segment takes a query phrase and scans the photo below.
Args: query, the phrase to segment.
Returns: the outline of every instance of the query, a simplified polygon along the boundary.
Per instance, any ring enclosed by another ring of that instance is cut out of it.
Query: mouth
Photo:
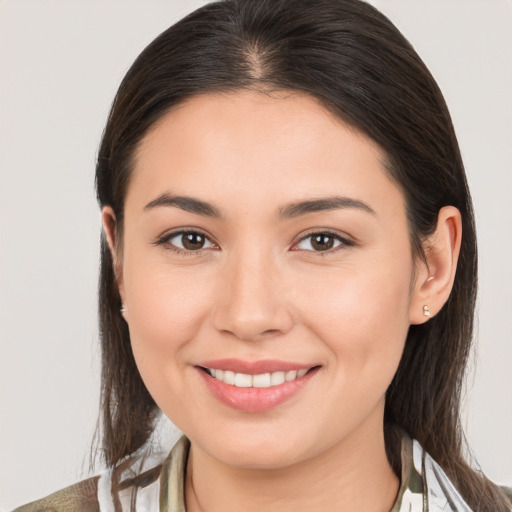
[[[297,370],[279,371],[256,374],[241,373],[232,371],[205,367],[198,367],[215,379],[229,385],[241,388],[268,388],[278,386],[286,382],[291,382],[304,376],[310,371],[318,366],[308,368],[304,368]]]
[[[196,367],[207,388],[221,403],[239,411],[253,413],[262,412],[275,408],[293,397],[310,382],[320,369],[322,365],[308,365],[276,361],[245,362],[231,359],[206,362]]]

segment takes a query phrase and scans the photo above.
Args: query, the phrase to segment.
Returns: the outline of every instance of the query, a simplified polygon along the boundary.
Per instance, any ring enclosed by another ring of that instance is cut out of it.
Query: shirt
[[[20,507],[13,512],[186,512],[184,494],[184,486],[187,460],[190,446],[189,440],[183,435],[167,455],[157,454],[132,457],[97,476],[83,481],[55,493],[45,498]],[[461,497],[438,464],[424,451],[419,443],[404,434],[401,443],[401,483],[396,501],[390,512],[472,512]]]

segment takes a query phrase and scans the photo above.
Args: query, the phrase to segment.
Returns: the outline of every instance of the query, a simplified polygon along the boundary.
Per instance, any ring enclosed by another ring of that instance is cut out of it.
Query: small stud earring
[[[123,316],[125,314],[126,310],[126,308],[124,304],[122,304],[120,308],[120,312]]]
[[[424,305],[423,308],[423,312],[424,316],[429,317],[431,316],[431,313],[429,308],[428,305]]]

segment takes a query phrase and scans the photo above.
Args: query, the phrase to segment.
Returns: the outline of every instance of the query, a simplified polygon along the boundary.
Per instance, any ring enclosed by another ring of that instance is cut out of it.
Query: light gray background
[[[204,2],[188,0],[0,0],[0,511],[37,498],[86,477],[88,452],[96,420],[99,378],[96,318],[96,289],[100,220],[93,189],[95,154],[111,100],[125,71],[142,48],[174,21]],[[409,38],[438,80],[452,112],[475,201],[480,247],[479,352],[465,407],[468,439],[482,467],[495,481],[512,484],[512,12],[511,0],[374,0],[374,4],[387,14]]]

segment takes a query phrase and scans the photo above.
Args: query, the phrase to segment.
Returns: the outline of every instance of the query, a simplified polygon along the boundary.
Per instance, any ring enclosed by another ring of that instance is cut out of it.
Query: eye
[[[327,252],[345,245],[350,245],[352,244],[340,236],[329,232],[315,232],[304,237],[294,246],[294,250],[303,250],[319,252]]]
[[[165,236],[158,243],[170,245],[172,249],[179,253],[192,252],[196,252],[215,247],[212,241],[204,234],[196,231],[187,231],[175,232]]]

